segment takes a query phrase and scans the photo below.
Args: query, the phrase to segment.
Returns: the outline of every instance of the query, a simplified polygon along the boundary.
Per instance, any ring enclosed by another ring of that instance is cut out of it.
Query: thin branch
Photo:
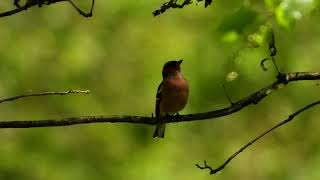
[[[270,56],[274,66],[275,66],[276,70],[278,74],[279,77],[281,74],[281,73],[276,63],[275,58],[275,57],[277,53],[277,49],[275,43],[275,37],[273,31],[271,30],[268,34],[268,45],[270,54],[269,56]],[[260,63],[260,65],[264,71],[265,71],[269,70],[265,67],[264,63],[266,63],[264,62],[270,59],[269,57],[268,58],[264,58]]]
[[[41,6],[39,4],[40,1],[34,0],[27,0],[25,4],[24,6],[23,4],[23,6],[18,3],[21,1],[17,0],[15,1],[14,2],[15,7],[16,5],[16,9],[11,10],[1,13],[0,12],[0,17],[4,17],[8,16],[13,15],[22,11],[25,10],[29,9],[29,8],[37,5]],[[68,1],[66,0],[48,0],[50,2],[49,4],[65,1]]]
[[[254,144],[257,141],[266,135],[280,127],[292,121],[296,116],[310,108],[320,104],[320,101],[316,101],[300,109],[294,113],[288,116],[288,118],[282,121],[271,128],[264,132],[260,135],[252,140],[248,143],[242,147],[230,156],[225,162],[215,169],[210,166],[204,160],[204,166],[201,166],[197,164],[195,165],[200,169],[206,169],[210,170],[210,175],[213,174],[215,174],[220,171],[224,169],[226,166],[228,164],[238,155],[250,146]]]
[[[70,91],[58,92],[46,92],[40,93],[26,94],[12,97],[3,99],[0,99],[0,103],[11,101],[12,101],[22,98],[38,96],[44,96],[55,95],[59,95],[76,94],[87,94],[91,92],[88,90],[68,90]]]
[[[237,112],[251,104],[256,104],[267,96],[283,87],[290,82],[296,81],[307,80],[320,80],[320,72],[297,72],[293,73],[282,74],[279,76],[277,81],[238,101],[234,103],[228,107],[221,109],[203,113],[191,114],[186,115],[182,115],[178,117],[169,119],[165,117],[158,119],[154,117],[138,116],[129,116],[125,115],[113,116],[98,116],[76,117],[67,118],[52,120],[42,120],[20,121],[0,121],[0,128],[24,128],[41,127],[62,126],[66,126],[78,124],[99,123],[111,122],[112,123],[132,123],[141,124],[156,125],[158,120],[160,120],[165,123],[181,122],[188,121],[192,121],[210,119],[216,118],[228,115]]]
[[[86,13],[84,12],[79,8],[70,0],[67,1],[81,14],[81,15],[85,17],[92,17],[93,7],[94,9],[95,0],[92,0],[92,3],[91,8],[89,13]]]
[[[42,7],[43,3],[44,5],[48,5],[53,4],[59,2],[63,2],[65,1],[70,3],[82,16],[87,17],[91,17],[94,6],[95,0],[92,0],[92,3],[90,11],[87,13],[84,12],[80,9],[70,0],[27,0],[25,4],[23,5],[20,4],[20,0],[14,0],[14,6],[17,8],[4,12],[0,13],[0,17],[4,17],[16,14],[20,12],[28,9],[31,7],[38,5],[38,7]]]
[[[177,3],[178,0],[170,0],[167,2],[163,3],[161,7],[153,12],[153,15],[156,16],[157,16],[163,13],[167,10],[171,8],[184,8],[184,6],[188,5],[193,3],[192,0],[182,0],[184,1],[180,4]],[[205,0],[205,7],[209,6],[211,4],[213,0]],[[198,2],[202,1],[204,0],[195,0]]]
[[[226,94],[227,99],[231,105],[234,104],[231,99],[229,93],[228,93],[226,88],[224,83],[223,85],[222,83],[222,86],[224,90],[225,96]]]
[[[271,58],[268,58],[270,57],[266,58],[265,57],[262,61],[261,59],[260,65],[263,71],[268,71],[268,68],[266,68],[264,63]]]

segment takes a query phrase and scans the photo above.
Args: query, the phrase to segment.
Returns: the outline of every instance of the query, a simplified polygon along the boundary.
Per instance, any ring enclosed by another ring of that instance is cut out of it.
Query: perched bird
[[[175,114],[179,115],[178,112],[182,110],[186,106],[188,98],[189,88],[187,82],[182,75],[180,66],[183,60],[177,61],[169,61],[163,65],[162,74],[163,79],[158,88],[156,96],[156,106],[155,111],[156,117],[171,116]],[[156,127],[154,132],[153,137],[164,138],[165,128],[165,124],[159,123]]]

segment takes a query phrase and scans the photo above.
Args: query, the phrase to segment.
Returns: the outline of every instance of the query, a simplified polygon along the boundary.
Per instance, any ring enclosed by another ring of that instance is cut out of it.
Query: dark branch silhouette
[[[264,98],[269,95],[273,92],[283,87],[290,82],[305,80],[320,80],[320,72],[296,72],[294,73],[281,74],[275,82],[242,99],[232,104],[228,107],[221,109],[203,113],[191,114],[186,115],[182,115],[178,117],[167,118],[165,117],[158,119],[154,117],[121,115],[115,116],[97,116],[77,117],[65,118],[53,120],[42,120],[8,121],[0,121],[0,128],[23,128],[42,127],[61,126],[65,126],[78,124],[99,123],[109,122],[114,123],[132,123],[141,124],[156,125],[159,120],[165,123],[192,121],[210,119],[216,118],[228,115],[237,112],[251,104],[256,104]]]
[[[182,8],[187,5],[191,4],[194,2],[191,0],[182,0],[184,1],[180,4],[177,3],[178,0],[169,0],[169,1],[164,3],[161,7],[153,12],[153,15],[156,16],[157,16],[163,13],[167,10],[171,8]],[[204,0],[205,1],[205,7],[209,6],[212,2],[214,0]],[[196,0],[198,2],[196,3],[203,1],[203,0]]]
[[[0,103],[11,101],[12,101],[23,98],[29,97],[42,96],[55,95],[59,95],[76,94],[80,94],[78,93],[87,94],[91,92],[88,90],[68,90],[70,91],[58,92],[46,92],[38,93],[28,94],[20,95],[8,98],[2,99],[1,98]]]
[[[14,3],[13,3],[16,8],[15,9],[0,13],[0,17],[4,17],[16,14],[20,12],[28,9],[31,7],[35,6],[42,7],[42,5],[50,5],[59,2],[63,2],[65,1],[70,3],[82,16],[87,17],[92,17],[93,7],[94,9],[95,0],[92,0],[92,3],[90,11],[87,13],[83,11],[75,5],[72,1],[73,0],[27,0],[25,4],[23,5],[20,4],[20,0],[14,0]]]
[[[210,175],[215,174],[220,171],[224,169],[226,166],[228,164],[238,155],[250,146],[263,137],[276,129],[292,121],[296,116],[310,108],[320,104],[320,101],[316,101],[300,109],[294,113],[289,116],[288,117],[288,118],[282,121],[271,128],[264,132],[260,135],[249,142],[234,153],[223,163],[215,169],[208,165],[206,161],[204,161],[204,166],[201,166],[197,164],[195,165],[200,169],[207,169],[210,171]]]

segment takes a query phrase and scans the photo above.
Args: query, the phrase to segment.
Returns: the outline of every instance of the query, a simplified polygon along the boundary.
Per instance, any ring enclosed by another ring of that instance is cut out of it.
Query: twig
[[[225,116],[237,112],[251,104],[256,104],[269,95],[279,89],[286,86],[289,82],[305,80],[320,80],[320,72],[297,72],[295,73],[290,73],[284,74],[275,82],[240,100],[225,108],[208,112],[202,113],[183,115],[179,116],[179,118],[160,118],[141,116],[129,116],[125,115],[115,116],[98,116],[76,117],[66,118],[54,120],[48,120],[16,121],[0,121],[0,128],[23,128],[40,127],[63,126],[73,125],[77,124],[100,123],[110,122],[113,123],[132,123],[141,124],[156,125],[158,120],[160,120],[165,123],[169,123],[200,120],[211,119],[220,117]]]
[[[282,74],[279,69],[276,63],[275,58],[275,57],[277,53],[277,49],[275,43],[275,37],[273,31],[271,30],[268,35],[269,35],[268,38],[268,46],[270,54],[269,56],[270,56],[273,63],[273,64],[275,67],[279,77],[280,76],[282,75]],[[264,64],[267,60],[271,59],[268,57],[261,60],[260,65],[262,67],[263,71],[267,71],[268,70],[265,66]]]
[[[196,166],[197,167],[202,170],[205,169],[209,169],[210,171],[210,175],[213,174],[214,174],[215,168],[214,170],[211,166],[207,165],[207,163],[205,159],[204,161],[204,166],[200,166],[199,164],[195,164]]]
[[[310,104],[306,106],[292,114],[285,120],[279,123],[263,133],[242,147],[228,158],[223,164],[218,167],[219,168],[214,169],[205,162],[207,161],[204,161],[204,166],[199,166],[201,165],[196,164],[197,167],[201,169],[208,169],[210,170],[210,174],[214,174],[224,169],[226,165],[238,155],[242,152],[247,148],[252,145],[257,141],[272,131],[293,120],[295,116],[296,116],[306,110],[316,105],[320,104],[320,101],[316,101],[316,102]]]
[[[8,16],[13,15],[20,12],[28,9],[31,7],[38,5],[38,7],[42,7],[43,3],[45,5],[55,4],[53,3],[61,2],[65,1],[70,3],[82,16],[87,17],[91,17],[94,6],[95,0],[92,0],[92,4],[89,13],[86,13],[84,12],[80,9],[70,0],[27,0],[25,4],[23,5],[20,4],[20,0],[14,0],[14,6],[17,8],[4,12],[0,13],[0,17],[4,17]]]
[[[81,14],[81,15],[85,17],[92,17],[93,7],[94,9],[95,0],[92,0],[92,3],[91,8],[89,12],[90,13],[86,13],[84,12],[79,8],[70,0],[67,1]]]
[[[263,58],[265,59],[261,60],[260,65],[263,71],[268,71],[268,68],[266,68],[264,63],[268,60],[269,60],[269,56],[268,58]]]
[[[226,86],[225,88],[225,84],[222,84],[224,90],[225,96],[226,94],[227,99],[232,106],[234,104],[231,99],[228,92],[227,91]]]
[[[250,146],[254,144],[257,141],[274,130],[292,121],[296,116],[310,108],[319,104],[320,104],[320,101],[316,101],[300,109],[294,113],[288,116],[288,118],[282,121],[271,128],[264,132],[260,135],[252,140],[248,143],[242,147],[234,153],[222,164],[217,168],[215,169],[210,166],[204,160],[204,166],[199,166],[201,165],[196,164],[197,167],[201,169],[209,169],[210,171],[210,175],[213,174],[215,174],[220,171],[224,169],[226,165],[230,163],[234,158]]]
[[[275,58],[274,56],[271,56],[272,61],[275,67],[278,74],[279,76],[281,73],[276,63]]]
[[[163,13],[167,10],[171,8],[183,8],[185,6],[193,3],[192,0],[183,0],[182,4],[178,4],[177,1],[178,0],[169,0],[169,1],[164,3],[161,7],[153,12],[153,15],[156,16],[157,16]],[[205,8],[211,4],[213,0],[205,0]],[[204,0],[195,0],[198,2],[202,1]]]
[[[38,96],[44,96],[55,95],[59,95],[76,94],[80,94],[78,93],[87,94],[91,92],[88,90],[68,90],[70,91],[58,92],[45,92],[41,93],[27,94],[11,97],[10,98],[0,99],[0,103],[11,101],[12,101],[22,98]]]

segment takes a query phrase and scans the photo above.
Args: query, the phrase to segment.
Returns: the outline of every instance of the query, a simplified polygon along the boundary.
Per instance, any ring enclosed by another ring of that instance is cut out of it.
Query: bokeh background
[[[91,95],[74,95],[30,98],[2,104],[0,110],[0,120],[36,120],[91,115],[141,115],[150,116],[154,109],[156,89],[161,80],[161,68],[165,61],[184,58],[182,70],[190,85],[190,93],[189,102],[182,114],[204,112],[225,107],[229,105],[221,85],[225,84],[232,99],[236,101],[275,81],[276,72],[270,61],[265,64],[270,71],[263,71],[260,66],[260,61],[269,55],[264,33],[272,28],[275,34],[278,51],[276,58],[277,63],[282,72],[311,71],[319,71],[320,39],[320,25],[319,0],[266,0],[262,1],[242,0],[215,1],[206,9],[202,3],[189,5],[183,9],[170,10],[155,18],[151,13],[166,1],[128,0],[97,0],[93,17],[88,19],[81,16],[67,3],[59,3],[40,8],[35,7],[18,14],[0,19],[0,94],[3,98],[31,92],[58,91],[73,89],[90,89]],[[297,117],[295,121],[272,133],[244,152],[227,166],[222,172],[214,176],[209,176],[207,171],[197,169],[193,164],[202,163],[205,158],[211,166],[217,166],[238,148],[263,131],[285,118],[299,108],[318,99],[319,91],[318,81],[293,83],[269,96],[257,105],[248,107],[237,113],[213,120],[168,124],[165,140],[152,139],[153,127],[145,125],[119,124],[95,124],[64,127],[21,129],[0,129],[0,180],[64,180],[137,179],[141,180],[180,179],[186,180],[203,179],[258,179],[263,180],[276,179],[283,180],[320,179],[319,108],[314,108]],[[11,0],[1,0],[0,4],[1,12],[14,8]],[[83,9],[88,10],[91,4],[90,0],[82,1],[74,1]]]

